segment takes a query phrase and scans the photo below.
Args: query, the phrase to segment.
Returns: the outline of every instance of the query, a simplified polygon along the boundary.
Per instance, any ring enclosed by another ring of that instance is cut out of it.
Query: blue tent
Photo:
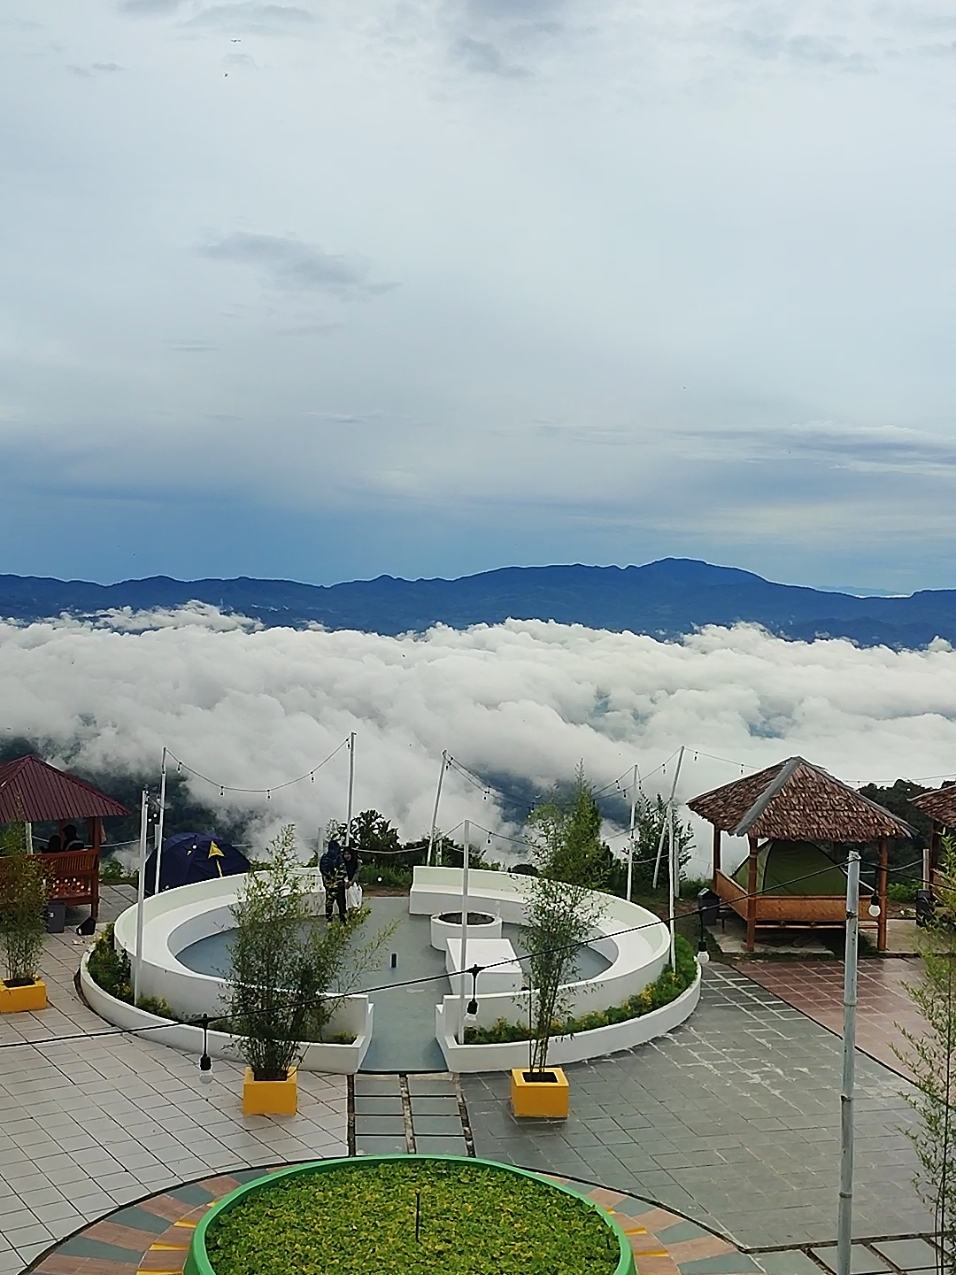
[[[178,834],[166,839],[162,845],[160,891],[200,881],[249,872],[250,864],[243,854],[227,842],[211,835],[187,832]],[[156,855],[155,849],[147,860],[145,889],[147,895],[152,895],[155,881]]]

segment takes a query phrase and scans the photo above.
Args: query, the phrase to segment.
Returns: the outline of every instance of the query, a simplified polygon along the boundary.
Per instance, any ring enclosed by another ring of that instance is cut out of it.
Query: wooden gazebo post
[[[877,951],[885,952],[887,945],[887,918],[888,904],[887,893],[888,871],[888,840],[885,836],[879,839],[879,864],[877,876],[877,898],[880,911],[877,927]]]
[[[748,838],[750,847],[748,868],[747,929],[746,951],[753,953],[755,946],[757,914],[757,875],[758,853],[758,839],[756,835],[750,834]]]
[[[716,891],[717,881],[717,876],[721,869],[721,847],[722,831],[718,824],[714,824],[713,829],[713,859],[712,888]]]

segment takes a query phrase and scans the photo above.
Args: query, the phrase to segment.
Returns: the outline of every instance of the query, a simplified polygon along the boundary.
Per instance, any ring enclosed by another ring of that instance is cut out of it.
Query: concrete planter
[[[329,1159],[280,1170],[241,1186],[206,1211],[193,1233],[183,1275],[217,1275],[206,1249],[206,1238],[210,1228],[224,1215],[253,1195],[269,1189],[282,1180],[293,1177],[332,1172],[346,1167],[350,1172],[361,1172],[360,1165],[378,1166],[390,1162],[408,1160],[405,1155],[371,1155],[356,1159]],[[583,1201],[598,1214],[609,1229],[608,1241],[620,1256],[612,1275],[638,1275],[629,1240],[622,1228],[603,1208],[570,1186],[555,1182],[534,1172],[486,1160],[457,1156],[417,1156],[416,1161],[459,1162],[463,1165],[484,1167],[520,1178],[533,1180],[550,1190],[564,1193]],[[369,1269],[376,1269],[382,1264],[373,1253],[368,1255]],[[269,1270],[262,1270],[261,1275],[270,1275]]]
[[[143,1039],[152,1038],[166,1045],[197,1055],[202,1054],[203,1036],[201,1028],[184,1023],[173,1023],[113,997],[97,985],[88,972],[88,954],[84,954],[80,966],[80,985],[83,996],[90,1008],[106,1021],[118,1027],[137,1030],[156,1028],[144,1033]],[[354,1003],[350,1011],[359,1032],[351,1045],[314,1042],[305,1045],[298,1066],[300,1070],[347,1074],[358,1072],[371,1040],[373,1007],[365,996],[348,998]],[[208,1051],[211,1057],[234,1062],[240,1061],[237,1038],[228,1033],[208,1031]],[[355,1029],[352,1018],[346,1019],[333,1018],[332,1029]]]
[[[294,1115],[297,1111],[297,1073],[295,1068],[291,1068],[284,1080],[272,1080],[256,1081],[251,1068],[246,1067],[243,1086],[243,1114],[248,1116],[255,1115]]]
[[[32,983],[22,986],[10,986],[4,981],[0,979],[0,1013],[12,1013],[30,1011],[37,1011],[47,1008],[48,1003],[45,983],[37,978]]]
[[[511,1071],[511,1098],[512,1112],[516,1117],[535,1118],[566,1119],[569,1113],[569,1083],[563,1070],[552,1066],[540,1074],[518,1068]]]
[[[430,941],[431,947],[444,953],[446,949],[446,940],[450,938],[461,938],[461,921],[448,921],[441,915],[433,915],[430,922]],[[468,929],[469,939],[480,939],[484,938],[501,939],[502,921],[500,916],[494,916],[484,913],[480,913],[479,909],[470,909],[468,914],[479,914],[487,916],[486,923],[469,924]]]

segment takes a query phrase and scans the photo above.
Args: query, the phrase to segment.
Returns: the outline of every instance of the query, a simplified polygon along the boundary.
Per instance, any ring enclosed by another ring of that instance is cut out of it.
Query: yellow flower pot
[[[8,986],[6,982],[0,979],[0,1013],[9,1013],[41,1010],[47,1008],[48,1003],[45,983],[37,978],[33,983],[23,986]]]
[[[243,1088],[243,1115],[294,1115],[297,1111],[297,1068],[290,1069],[285,1080],[274,1080],[258,1081],[254,1079],[252,1069],[247,1067],[245,1073]]]
[[[512,1069],[511,1074],[511,1101],[513,1114],[517,1117],[529,1117],[559,1119],[567,1118],[569,1111],[569,1083],[562,1068],[552,1067],[541,1073],[533,1073],[523,1069]],[[539,1075],[546,1076],[550,1079],[534,1079]]]

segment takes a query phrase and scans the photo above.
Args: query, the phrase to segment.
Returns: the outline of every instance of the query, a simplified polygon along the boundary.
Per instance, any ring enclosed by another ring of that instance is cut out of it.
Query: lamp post
[[[135,1005],[140,998],[141,968],[142,964],[146,867],[147,855],[147,837],[149,790],[144,786],[141,796],[141,815],[139,847],[139,865],[137,885],[136,935],[135,944],[135,960],[133,974],[133,1000]]]
[[[464,820],[463,838],[464,844],[463,849],[461,935],[459,967],[459,984],[460,988],[459,1005],[459,1044],[465,1044],[465,978],[467,955],[469,890],[469,863],[470,821]]]
[[[850,1275],[851,1259],[854,1147],[853,1096],[855,1073],[855,1043],[857,998],[860,853],[851,849],[848,857],[844,986],[843,1041],[843,1066],[841,1096],[841,1152],[838,1221],[837,1275]]]

